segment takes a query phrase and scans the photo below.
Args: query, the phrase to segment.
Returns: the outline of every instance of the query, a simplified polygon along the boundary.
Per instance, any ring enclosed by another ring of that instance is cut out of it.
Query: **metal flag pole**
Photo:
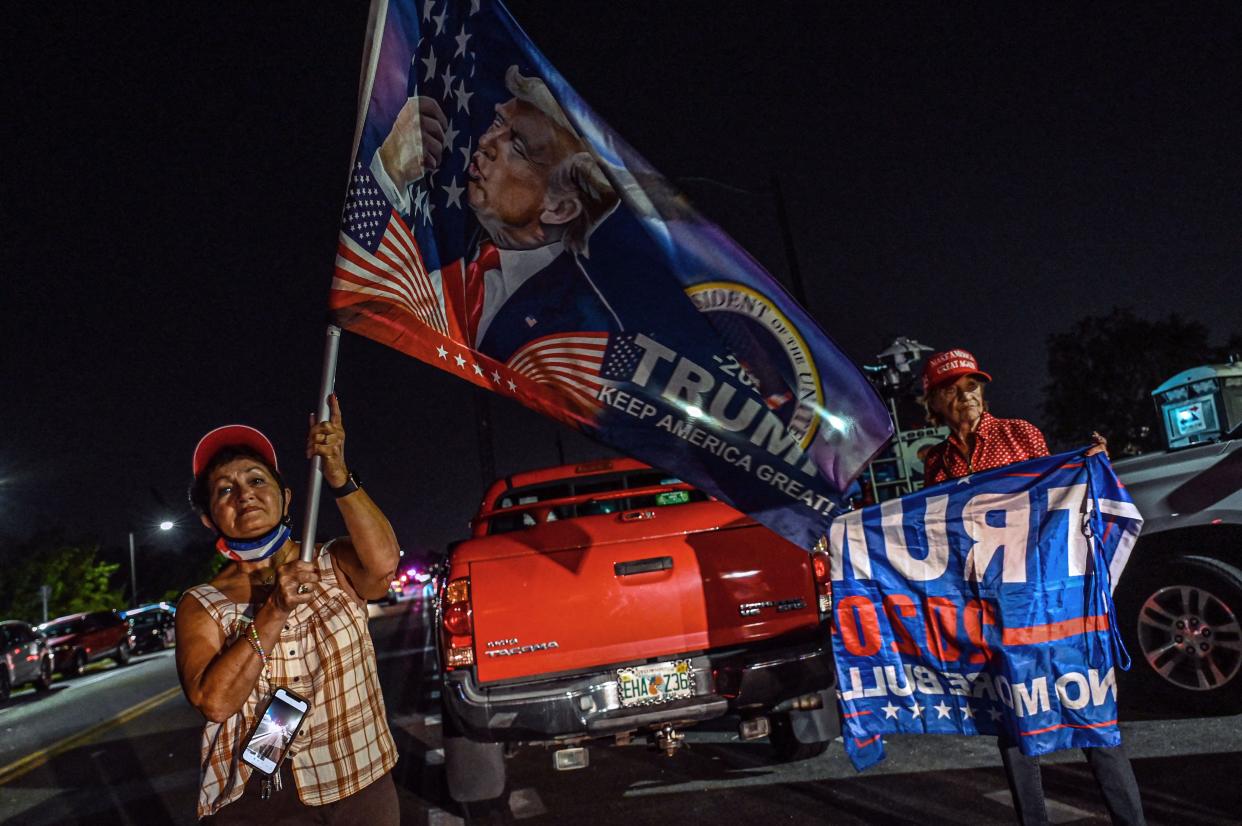
[[[314,456],[311,463],[311,471],[308,482],[307,505],[302,534],[301,561],[311,562],[314,557],[315,537],[323,478],[322,473],[322,457]],[[330,415],[328,396],[333,392],[338,356],[341,331],[339,327],[329,324],[326,330],[326,337],[319,395],[319,403],[316,421],[322,421]]]

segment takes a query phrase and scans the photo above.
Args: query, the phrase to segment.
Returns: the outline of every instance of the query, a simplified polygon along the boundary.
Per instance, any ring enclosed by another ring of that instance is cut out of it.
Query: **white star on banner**
[[[959,479],[956,485],[966,485],[970,484],[970,476],[966,476]]]
[[[499,372],[494,370],[491,375],[493,382],[499,384],[501,379]]]
[[[423,7],[422,19],[425,23],[431,20],[431,13],[434,8],[435,0],[425,0]]]
[[[447,359],[447,351],[442,345],[437,347],[437,354],[440,359]]]
[[[470,14],[473,15],[478,13],[480,9],[480,0],[471,0],[471,9]]]
[[[458,110],[469,113],[469,100],[474,94],[466,91],[465,85],[464,81],[460,81],[458,88],[454,93],[456,97]]]
[[[432,18],[435,22],[437,27],[436,34],[437,36],[441,34],[443,30],[444,22],[448,15],[447,6],[440,14],[435,16]]]
[[[513,380],[509,379],[507,382],[508,388],[511,392],[516,392],[517,386]]]
[[[457,44],[457,49],[454,54],[454,58],[465,54],[467,41],[470,39],[471,35],[466,32],[464,22],[460,33],[454,38]]]
[[[437,61],[434,50],[429,50],[427,58],[420,58],[426,67],[426,73],[424,79],[425,82],[430,83],[435,76],[436,72]]]
[[[962,715],[963,719],[973,719],[974,717],[973,709],[968,705],[967,705],[962,708]]]
[[[455,79],[455,77],[451,74],[450,67],[446,65],[444,73],[440,76],[444,85],[444,92],[442,97],[446,99],[452,94],[452,85]]]
[[[435,208],[434,204],[428,199],[425,204],[424,223],[431,224],[431,215]]]
[[[989,709],[988,713],[993,721],[998,721],[1002,718],[1002,714],[999,710],[992,708],[994,709]]]
[[[891,704],[891,701],[890,703],[882,707],[886,719],[894,719],[898,717],[899,708]]]
[[[452,122],[450,121],[445,132],[443,145],[451,152],[455,140],[459,133],[459,131],[454,128]]]
[[[459,150],[463,153],[464,159],[464,165],[468,167],[472,159],[472,151],[470,142],[469,141]]]
[[[423,212],[427,209],[427,191],[423,189],[419,189],[415,196],[413,207],[413,213],[416,216]]]
[[[923,708],[916,700],[913,705],[909,710],[914,718],[917,718],[921,716]]]
[[[466,364],[466,359],[459,354],[454,356],[456,364],[459,368],[464,369]]]
[[[484,371],[480,365],[476,363],[473,364],[473,369],[476,375],[480,376],[484,376]]]
[[[934,707],[938,714],[937,719],[950,718],[950,713],[951,709],[942,701]]]
[[[465,191],[463,187],[457,186],[455,177],[450,180],[449,184],[442,187],[446,195],[446,206],[454,206],[461,209],[460,199],[461,194]]]

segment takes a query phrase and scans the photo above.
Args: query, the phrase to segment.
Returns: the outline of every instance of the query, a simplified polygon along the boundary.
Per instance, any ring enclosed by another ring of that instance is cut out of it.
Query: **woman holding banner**
[[[927,486],[1025,460],[1050,455],[1044,437],[1035,425],[1020,419],[997,419],[988,412],[983,389],[992,376],[980,370],[974,356],[966,350],[956,349],[930,355],[924,363],[922,400],[930,423],[949,427],[949,438],[929,449],[925,461],[925,482]],[[1130,762],[1121,745],[1113,748],[1086,748],[1082,749],[1114,824],[1145,824],[1141,800]],[[998,744],[1018,819],[1024,826],[1049,823],[1038,757],[1023,755],[1018,744],[1005,735],[999,736]],[[1095,432],[1087,456],[1107,451],[1105,439]]]
[[[368,625],[367,600],[384,596],[399,559],[398,543],[387,519],[346,468],[343,449],[345,436],[338,402],[329,396],[330,418],[311,426],[305,454],[322,457],[324,478],[335,497],[349,535],[317,546],[314,563],[299,560],[300,546],[290,536],[290,491],[282,482],[273,445],[260,431],[241,425],[222,426],[202,437],[193,453],[191,499],[204,525],[217,534],[216,550],[232,561],[209,583],[188,589],[177,609],[177,666],[185,696],[208,720],[203,732],[198,816],[211,824],[324,822],[395,826],[399,819],[396,792],[390,773],[398,755],[388,727]],[[259,750],[245,747],[278,687],[307,704],[291,746],[267,761]],[[251,766],[273,766],[270,777]]]

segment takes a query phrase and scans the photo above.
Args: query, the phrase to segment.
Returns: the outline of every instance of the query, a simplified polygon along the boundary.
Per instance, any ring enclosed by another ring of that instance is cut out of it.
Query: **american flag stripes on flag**
[[[449,334],[441,272],[428,273],[416,239],[383,197],[369,175],[359,162],[356,167],[343,215],[345,230],[340,235],[332,290],[395,304],[443,336]],[[349,296],[334,297],[334,303],[350,303]],[[378,229],[381,217],[386,217],[382,231]]]
[[[513,371],[537,383],[551,385],[574,398],[586,407],[593,409],[599,407],[598,397],[603,388],[612,383],[600,376],[609,337],[607,333],[577,333],[549,336],[532,342],[514,354],[506,365]]]

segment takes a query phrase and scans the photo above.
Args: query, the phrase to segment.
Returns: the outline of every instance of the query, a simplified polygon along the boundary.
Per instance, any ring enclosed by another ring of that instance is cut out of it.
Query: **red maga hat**
[[[922,382],[924,396],[936,387],[965,375],[978,375],[988,382],[992,380],[991,376],[979,368],[977,360],[970,352],[960,349],[954,349],[932,354],[924,362]]]
[[[218,427],[209,432],[201,438],[193,453],[193,474],[196,478],[219,451],[226,446],[245,446],[253,449],[276,470],[279,469],[274,448],[270,440],[258,430],[246,425],[235,424]]]

